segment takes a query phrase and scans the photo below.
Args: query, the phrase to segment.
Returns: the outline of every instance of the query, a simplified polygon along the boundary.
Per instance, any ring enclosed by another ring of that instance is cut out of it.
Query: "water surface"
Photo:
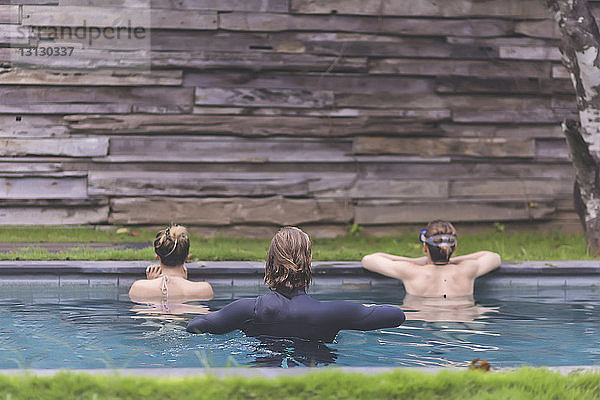
[[[136,305],[130,302],[124,288],[73,288],[5,287],[0,295],[0,368],[133,368],[154,367],[293,366],[465,366],[474,358],[486,359],[495,367],[509,367],[525,365],[598,365],[600,361],[600,290],[592,288],[541,288],[523,289],[507,288],[489,289],[475,296],[475,305],[434,312],[417,313],[413,302],[408,309],[411,319],[400,327],[367,332],[341,331],[334,343],[328,344],[286,340],[261,340],[247,337],[239,331],[224,335],[192,335],[185,331],[186,321],[193,317],[194,310],[166,310]],[[376,303],[403,304],[404,294],[397,286],[370,287],[357,285],[353,287],[318,286],[309,292],[319,300],[343,299],[368,304]],[[245,287],[237,289],[215,286],[216,299],[194,304],[198,311],[219,309],[234,299],[255,296],[266,292],[265,287]]]

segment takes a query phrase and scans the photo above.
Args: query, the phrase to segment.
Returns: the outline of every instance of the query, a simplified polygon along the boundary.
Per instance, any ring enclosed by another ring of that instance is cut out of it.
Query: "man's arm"
[[[373,253],[363,257],[361,261],[363,267],[368,270],[400,280],[413,278],[416,273],[414,269],[415,265],[424,265],[427,259],[426,257],[414,258],[395,256],[384,253]]]
[[[234,301],[220,310],[210,314],[195,317],[187,326],[186,331],[193,333],[205,333],[224,334],[240,328],[245,321],[251,319],[253,315],[255,300],[254,298],[247,298]]]
[[[367,307],[363,305],[344,301],[322,302],[331,308],[331,316],[330,321],[336,321],[338,325],[337,328],[342,329],[362,330],[364,331],[385,328],[396,327],[402,324],[405,320],[405,316],[403,312],[399,307],[390,305],[375,305]]]
[[[450,263],[458,263],[466,261],[475,261],[474,266],[474,270],[473,272],[475,277],[478,277],[487,273],[499,267],[501,263],[501,257],[496,253],[488,251],[480,251],[478,252],[458,257],[454,257],[450,259]]]
[[[381,252],[376,252],[378,253],[373,253],[373,255],[377,255],[388,259],[394,261],[404,261],[419,265],[423,265],[427,264],[427,257],[425,256],[420,257],[416,258],[403,257]]]

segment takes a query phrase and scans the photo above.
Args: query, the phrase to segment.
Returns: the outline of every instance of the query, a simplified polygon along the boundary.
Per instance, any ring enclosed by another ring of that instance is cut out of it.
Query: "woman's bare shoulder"
[[[211,299],[214,295],[212,287],[209,282],[197,282],[189,281],[190,285],[190,289],[192,289],[194,294],[200,297]]]
[[[153,283],[154,280],[141,279],[141,280],[134,281],[130,288],[130,292],[133,290],[138,290],[152,287],[154,282]]]
[[[151,280],[142,279],[134,282],[130,288],[129,292],[129,296],[132,301],[136,302],[140,302],[147,297],[154,295],[159,292],[158,281],[157,279]]]

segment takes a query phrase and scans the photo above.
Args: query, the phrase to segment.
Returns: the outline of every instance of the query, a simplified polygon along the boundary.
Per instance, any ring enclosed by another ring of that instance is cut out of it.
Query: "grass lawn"
[[[32,243],[31,247],[10,249],[0,252],[0,260],[153,260],[154,254],[151,245],[156,232],[141,229],[99,230],[87,227],[64,228],[44,227],[3,227],[0,231],[0,243]],[[506,233],[500,228],[491,228],[487,232],[459,234],[457,255],[483,250],[489,250],[499,253],[504,260],[522,261],[533,260],[590,260],[597,259],[587,252],[583,235],[570,235],[558,233],[525,232],[515,233]],[[360,260],[363,255],[377,251],[415,257],[422,255],[422,246],[417,240],[417,232],[408,232],[397,236],[377,237],[357,233],[333,239],[313,239],[313,259],[323,261],[339,260],[352,261]],[[234,260],[264,260],[270,241],[266,239],[251,239],[218,237],[209,239],[193,235],[191,239],[190,260],[195,261],[204,260],[221,261]],[[94,249],[85,246],[93,242],[138,242],[147,243],[148,247],[140,250],[128,249]],[[57,242],[80,243],[81,247],[67,248],[63,251],[53,252],[34,246],[42,242]]]
[[[404,370],[370,376],[323,369],[303,376],[274,378],[231,378],[219,379],[214,377],[156,378],[125,376],[97,376],[82,374],[61,373],[52,377],[39,377],[31,375],[17,376],[0,375],[0,398],[13,400],[30,399],[58,400],[81,399],[142,399],[149,398],[165,400],[208,399],[358,399],[476,399],[511,400],[528,399],[600,399],[600,375],[588,373],[564,376],[541,369],[524,368],[513,372],[443,371],[435,374]]]

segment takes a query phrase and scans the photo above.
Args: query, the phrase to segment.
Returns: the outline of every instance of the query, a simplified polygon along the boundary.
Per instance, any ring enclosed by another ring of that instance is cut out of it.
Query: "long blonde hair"
[[[279,289],[288,291],[298,288],[308,288],[312,280],[311,261],[312,261],[311,242],[309,236],[297,227],[282,227],[275,235],[272,240],[267,257],[264,280],[271,289],[275,290]]]

